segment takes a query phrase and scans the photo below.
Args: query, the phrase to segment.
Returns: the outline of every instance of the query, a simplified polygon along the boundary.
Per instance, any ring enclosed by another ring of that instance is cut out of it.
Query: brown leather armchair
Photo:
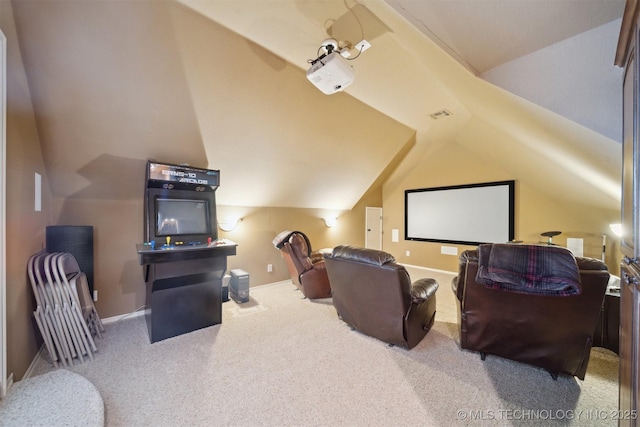
[[[584,379],[590,355],[594,332],[597,324],[609,277],[606,265],[597,259],[575,257],[567,249],[555,246],[497,244],[479,246],[478,250],[463,251],[459,259],[459,275],[452,280],[452,288],[458,300],[460,343],[461,348],[480,352],[483,359],[490,354],[544,368],[556,379],[559,373],[564,373]],[[492,264],[491,257],[497,257],[497,265]]]
[[[287,231],[280,232],[273,241],[274,246],[280,250],[291,276],[292,281],[301,291],[306,298],[313,299],[327,298],[331,296],[331,290],[325,266],[323,255],[317,252],[312,252],[309,240],[305,234],[299,231]]]
[[[340,318],[354,329],[393,345],[397,345],[410,349],[419,343],[433,325],[436,311],[436,291],[439,285],[432,279],[420,279],[412,284],[408,273],[402,265],[396,264],[394,257],[386,252],[348,246],[338,246],[329,254],[325,255],[325,261],[332,289],[333,303]]]

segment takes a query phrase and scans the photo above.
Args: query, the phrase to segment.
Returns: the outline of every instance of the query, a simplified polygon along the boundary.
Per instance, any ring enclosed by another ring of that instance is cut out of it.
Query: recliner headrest
[[[276,249],[281,249],[282,245],[287,241],[293,232],[289,230],[286,230],[281,232],[273,239],[272,243]]]
[[[334,248],[331,254],[324,257],[336,258],[355,261],[375,265],[383,265],[390,262],[395,263],[395,257],[388,253],[372,249],[353,247],[355,246],[341,245]]]
[[[273,239],[272,243],[276,249],[281,249],[283,245],[287,242],[289,242],[292,236],[297,234],[301,236],[304,240],[306,244],[308,252],[307,256],[309,256],[312,250],[310,242],[307,236],[303,233],[299,231],[292,231],[286,230],[281,232]]]

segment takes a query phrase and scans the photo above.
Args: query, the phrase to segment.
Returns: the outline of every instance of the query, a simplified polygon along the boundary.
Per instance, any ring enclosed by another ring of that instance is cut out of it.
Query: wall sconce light
[[[336,225],[337,223],[337,217],[325,217],[323,219],[325,223],[326,227],[330,228]]]
[[[610,229],[618,236],[622,236],[622,225],[619,223],[615,223],[617,224],[610,224]]]
[[[229,218],[222,221],[218,221],[218,226],[222,231],[229,232],[234,230],[242,220],[242,218]]]

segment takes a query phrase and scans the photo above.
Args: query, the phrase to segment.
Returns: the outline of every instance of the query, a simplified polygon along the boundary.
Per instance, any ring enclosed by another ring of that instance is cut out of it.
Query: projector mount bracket
[[[337,51],[339,46],[337,40],[333,39],[327,39],[322,42],[321,46],[318,50],[318,57],[314,60],[309,60],[308,62],[313,65],[324,58],[335,50]],[[321,50],[324,52],[320,54]]]
[[[311,60],[311,59],[307,62],[313,65],[335,51],[339,53],[344,58],[348,60],[353,60],[359,57],[362,52],[368,49],[372,45],[364,39],[355,45],[354,47],[357,51],[357,55],[351,59],[351,51],[348,45],[340,48],[339,43],[336,39],[330,38],[324,40],[318,50],[318,58]]]

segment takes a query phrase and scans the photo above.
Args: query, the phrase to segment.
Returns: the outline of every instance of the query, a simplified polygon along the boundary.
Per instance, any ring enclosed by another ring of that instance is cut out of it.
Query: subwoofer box
[[[46,226],[46,251],[49,253],[60,252],[69,253],[73,255],[77,261],[81,271],[86,274],[90,294],[93,295],[94,285],[94,249],[93,226],[68,226]]]

